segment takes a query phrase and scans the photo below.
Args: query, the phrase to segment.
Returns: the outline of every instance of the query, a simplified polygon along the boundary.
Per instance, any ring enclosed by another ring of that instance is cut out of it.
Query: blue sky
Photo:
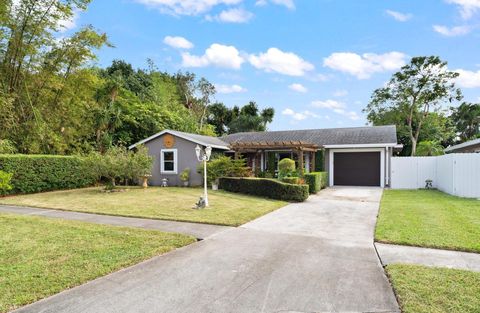
[[[246,104],[250,100],[256,101],[260,107],[273,106],[277,112],[274,121],[270,126],[270,130],[359,126],[367,124],[362,112],[375,88],[381,87],[393,73],[413,56],[424,55],[438,55],[449,63],[449,68],[462,72],[458,84],[463,90],[467,101],[480,102],[480,0],[392,0],[388,1],[368,0],[123,0],[93,0],[87,11],[79,13],[70,25],[70,32],[83,25],[91,24],[101,31],[106,32],[115,48],[103,48],[98,55],[98,65],[107,66],[115,59],[123,59],[137,67],[146,68],[146,58],[152,58],[160,70],[171,72],[188,70],[205,77],[217,86],[216,99],[229,106]]]

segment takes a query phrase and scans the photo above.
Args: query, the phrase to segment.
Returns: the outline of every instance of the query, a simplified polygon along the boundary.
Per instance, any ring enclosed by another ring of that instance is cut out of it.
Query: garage
[[[364,152],[333,152],[333,185],[344,186],[381,186],[381,151],[368,151]]]

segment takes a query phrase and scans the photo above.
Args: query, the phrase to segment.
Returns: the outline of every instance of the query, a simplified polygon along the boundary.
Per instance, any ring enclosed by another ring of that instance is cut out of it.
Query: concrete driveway
[[[302,204],[292,204],[238,228],[224,231],[202,241],[99,279],[22,308],[19,312],[213,312],[399,312],[397,303],[373,247],[373,230],[382,189],[370,188],[336,188],[323,191]]]

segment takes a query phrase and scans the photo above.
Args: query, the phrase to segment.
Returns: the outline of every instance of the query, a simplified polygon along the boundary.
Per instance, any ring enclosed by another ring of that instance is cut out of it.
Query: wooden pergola
[[[301,141],[253,141],[251,142],[234,142],[230,143],[230,147],[235,153],[235,158],[238,159],[240,154],[245,153],[253,153],[258,154],[263,151],[274,150],[290,150],[294,152],[298,155],[299,168],[304,168],[303,159],[305,151],[311,155],[310,159],[314,169],[315,167],[315,157],[312,155],[321,148],[317,145],[309,142]]]

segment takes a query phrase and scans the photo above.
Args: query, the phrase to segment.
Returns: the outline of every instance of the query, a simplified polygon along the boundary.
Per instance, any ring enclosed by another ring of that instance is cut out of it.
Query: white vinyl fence
[[[412,189],[425,188],[427,178],[431,179],[433,187],[450,194],[463,197],[476,198],[480,198],[480,153],[465,153],[463,154],[449,154],[441,156],[431,157],[393,157],[391,160],[391,189]]]

